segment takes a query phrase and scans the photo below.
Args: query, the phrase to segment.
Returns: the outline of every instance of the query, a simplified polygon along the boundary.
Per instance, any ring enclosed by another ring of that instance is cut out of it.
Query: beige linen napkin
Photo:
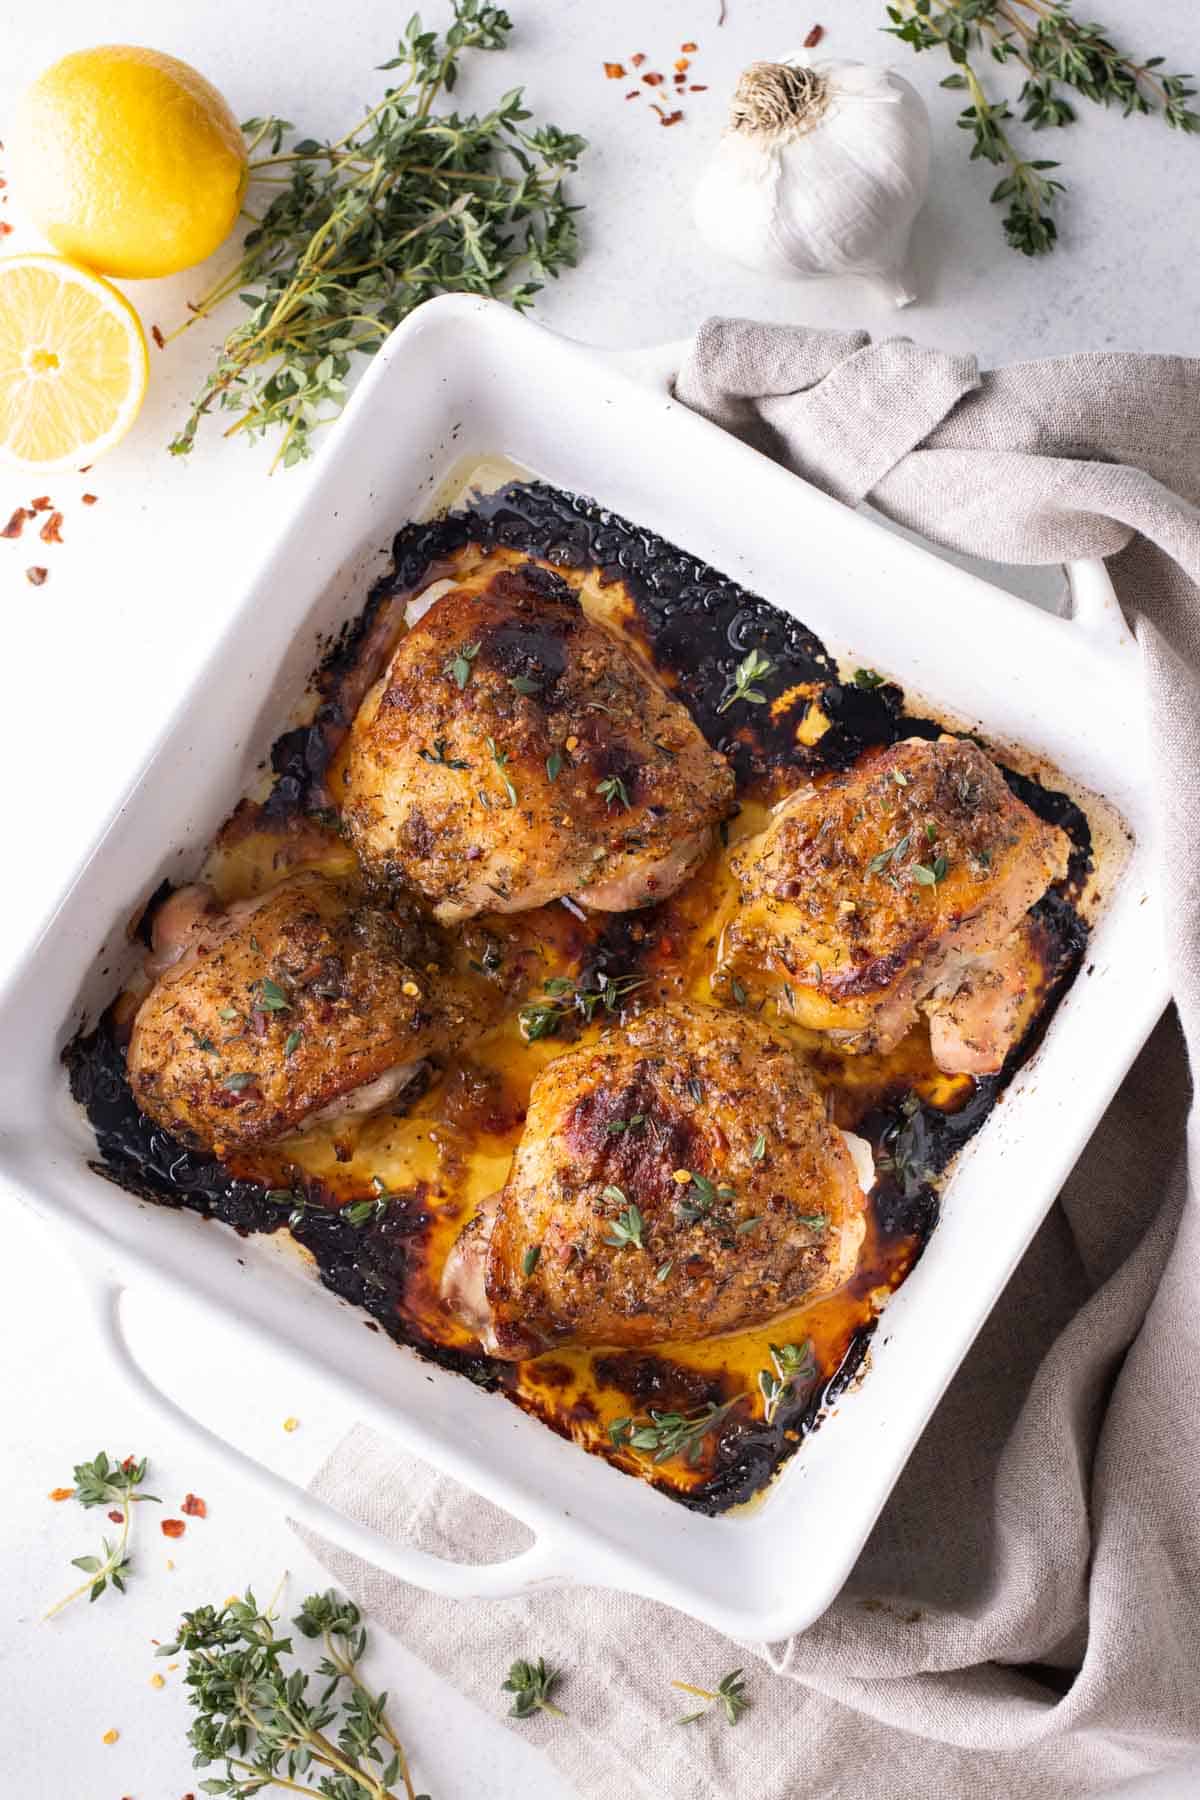
[[[811,1797],[1053,1800],[1088,1794],[1190,1756],[1200,1744],[1200,1132],[1188,1117],[1187,1053],[1200,1055],[1200,361],[1088,354],[980,374],[974,360],[865,337],[716,319],[705,324],[676,381],[679,399],[851,506],[863,501],[948,547],[1001,561],[1037,564],[1104,555],[1141,648],[1163,850],[1162,884],[1177,1010],[1158,1027],[921,1440],[841,1597],[811,1629],[784,1644],[739,1646],[663,1607],[586,1587],[493,1604],[435,1600],[321,1544],[322,1560],[377,1620],[498,1717],[505,1703],[497,1687],[514,1656],[542,1654],[565,1669],[564,1717],[521,1724],[586,1800],[617,1795],[783,1800]],[[478,1499],[357,1429],[316,1479],[317,1492],[357,1517],[465,1561],[511,1554],[526,1534]],[[733,1731],[716,1718],[681,1728],[672,1677],[710,1685],[737,1663],[746,1664],[755,1708]],[[1182,1772],[1178,1793],[1200,1789]]]

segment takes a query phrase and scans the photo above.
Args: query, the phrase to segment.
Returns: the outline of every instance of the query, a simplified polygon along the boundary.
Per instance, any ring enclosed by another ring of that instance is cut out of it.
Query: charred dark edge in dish
[[[944,728],[936,721],[904,713],[902,691],[892,683],[869,689],[842,682],[824,646],[803,625],[697,559],[593,502],[537,483],[513,483],[440,520],[404,526],[393,542],[393,569],[374,586],[361,613],[345,626],[317,673],[319,705],[312,723],[281,734],[272,751],[273,787],[265,810],[275,819],[324,811],[324,775],[345,718],[338,694],[381,611],[394,597],[436,578],[447,558],[468,545],[514,548],[564,567],[623,582],[638,611],[632,624],[665,680],[688,706],[710,742],[730,756],[741,792],[778,769],[813,773],[849,765],[866,749],[912,735],[935,737]],[[932,1181],[983,1124],[1004,1087],[1037,1047],[1082,958],[1089,933],[1073,902],[1092,861],[1088,819],[1068,796],[1004,767],[1009,786],[1036,814],[1068,831],[1074,848],[1067,883],[1037,904],[1055,951],[1048,995],[1029,1031],[998,1075],[980,1079],[968,1103],[954,1114],[908,1102],[900,1091],[860,1127],[891,1153],[897,1168],[878,1183],[872,1204],[881,1230],[890,1238],[912,1241],[911,1271],[937,1221],[939,1200]],[[231,1176],[214,1158],[187,1149],[137,1111],[125,1080],[124,1059],[106,1014],[92,1032],[78,1032],[63,1052],[72,1091],[94,1125],[100,1157],[93,1169],[144,1200],[193,1210],[247,1233],[280,1229],[287,1211],[266,1201],[263,1186]],[[396,1341],[490,1389],[512,1386],[513,1366],[437,1346],[415,1336],[398,1315],[409,1241],[424,1228],[420,1193],[391,1204],[382,1220],[358,1227],[313,1203],[293,1230],[313,1256],[325,1286],[372,1316]],[[732,1416],[717,1442],[714,1472],[702,1487],[670,1496],[692,1509],[714,1514],[750,1498],[769,1481],[860,1369],[874,1326],[856,1333],[836,1374],[780,1410],[773,1426]],[[809,694],[777,709],[743,706],[719,713],[737,665],[752,647],[763,650],[778,666],[761,684],[771,700],[801,684],[814,691],[832,726],[811,748],[796,745],[793,733]],[[633,1386],[667,1407],[722,1399],[721,1385],[649,1353],[623,1353],[607,1360],[628,1379],[635,1362],[644,1372]],[[654,911],[611,920],[589,956],[592,968],[617,960],[626,972],[638,971],[638,946],[654,942]],[[570,1422],[543,1421],[566,1433]]]

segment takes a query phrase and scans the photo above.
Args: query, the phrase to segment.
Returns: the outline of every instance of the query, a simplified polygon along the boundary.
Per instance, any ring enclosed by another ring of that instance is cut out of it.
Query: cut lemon
[[[123,437],[140,410],[148,379],[148,352],[139,319],[123,295],[101,278],[52,256],[26,255],[0,260],[0,459],[31,470],[47,472],[91,464]]]

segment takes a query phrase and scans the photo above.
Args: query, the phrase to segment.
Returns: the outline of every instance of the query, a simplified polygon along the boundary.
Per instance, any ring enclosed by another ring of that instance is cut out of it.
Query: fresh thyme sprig
[[[758,1384],[764,1400],[764,1419],[767,1424],[773,1423],[779,1405],[794,1394],[797,1381],[808,1385],[816,1380],[819,1373],[811,1340],[806,1340],[801,1344],[769,1345],[772,1368],[760,1370],[758,1377]]]
[[[608,1222],[610,1231],[603,1241],[611,1247],[618,1248],[632,1247],[643,1251],[646,1247],[643,1235],[646,1229],[645,1219],[637,1205],[629,1202],[623,1190],[615,1186],[608,1186],[603,1191],[604,1200],[622,1207],[622,1212]]]
[[[1049,159],[1026,159],[1015,146],[1006,126],[1016,117],[1007,101],[989,99],[970,57],[973,51],[987,52],[998,64],[1017,63],[1026,73],[1018,98],[1022,121],[1034,129],[1061,128],[1075,122],[1076,112],[1060,91],[1065,88],[1103,106],[1118,105],[1124,115],[1158,113],[1170,128],[1189,134],[1200,130],[1200,116],[1187,105],[1195,94],[1190,75],[1163,73],[1161,56],[1139,60],[1118,50],[1100,25],[1074,19],[1069,0],[898,0],[886,9],[891,23],[882,28],[917,50],[944,48],[957,69],[940,85],[967,92],[970,99],[957,124],[972,135],[971,160],[983,159],[1007,170],[989,196],[995,204],[1008,204],[1003,223],[1008,244],[1029,257],[1053,250],[1058,235],[1052,210],[1065,185],[1047,172],[1060,166]]]
[[[560,1672],[547,1664],[540,1656],[536,1663],[525,1660],[514,1661],[510,1668],[507,1679],[501,1684],[502,1691],[512,1693],[515,1697],[509,1709],[509,1716],[524,1720],[540,1710],[561,1717],[562,1709],[552,1702],[550,1696],[561,1679]]]
[[[770,657],[755,649],[746,656],[736,669],[732,688],[717,708],[717,713],[722,714],[736,702],[743,701],[756,705],[767,704],[767,695],[753,684],[774,672],[776,665]]]
[[[705,1705],[677,1719],[676,1724],[691,1724],[704,1716],[718,1703],[729,1725],[736,1725],[739,1719],[752,1703],[745,1695],[745,1683],[742,1669],[738,1668],[725,1675],[720,1681],[716,1690],[708,1690],[676,1679],[670,1684],[675,1688],[705,1701]]]
[[[646,983],[646,977],[612,976],[601,970],[595,975],[595,987],[584,986],[567,977],[554,977],[544,983],[544,990],[550,999],[526,1003],[518,1011],[518,1021],[523,1038],[528,1042],[555,1035],[572,1015],[589,1024],[600,1008],[612,1015],[618,1012],[624,999]]]
[[[52,1607],[44,1616],[51,1619],[73,1601],[87,1593],[91,1602],[96,1601],[109,1584],[123,1595],[130,1562],[128,1550],[134,1504],[144,1501],[161,1504],[156,1496],[138,1491],[146,1474],[147,1462],[129,1457],[119,1461],[101,1450],[92,1462],[77,1465],[73,1472],[75,1485],[72,1497],[86,1508],[102,1506],[121,1513],[120,1530],[115,1542],[102,1538],[103,1556],[87,1555],[71,1559],[72,1565],[85,1573],[88,1579]]]
[[[705,1440],[739,1402],[739,1397],[721,1404],[710,1402],[695,1412],[664,1411],[651,1408],[645,1418],[626,1416],[613,1420],[608,1427],[608,1435],[616,1448],[628,1447],[638,1451],[652,1451],[655,1465],[681,1455],[692,1466],[699,1461]]]
[[[358,1608],[332,1590],[307,1597],[293,1623],[300,1635],[323,1644],[324,1654],[314,1671],[322,1684],[317,1694],[309,1694],[310,1674],[294,1660],[292,1638],[276,1636],[274,1601],[263,1612],[249,1589],[243,1599],[185,1613],[175,1641],[158,1649],[160,1657],[187,1653],[186,1687],[197,1715],[188,1733],[196,1769],[223,1763],[226,1774],[199,1782],[203,1793],[249,1799],[273,1786],[330,1800],[430,1800],[415,1791],[405,1751],[386,1713],[387,1694],[373,1695],[356,1673],[368,1641]],[[318,1786],[300,1779],[312,1773]]]
[[[501,298],[520,311],[529,308],[544,279],[574,265],[578,250],[574,213],[562,185],[587,145],[582,138],[546,124],[530,129],[520,90],[512,90],[484,115],[434,112],[435,103],[454,90],[463,50],[502,50],[513,24],[505,11],[482,0],[452,0],[453,22],[440,38],[414,15],[385,70],[396,71],[395,83],[350,131],[331,143],[303,137],[283,152],[291,122],[271,117],[246,121],[251,151],[262,145],[270,153],[251,162],[251,193],[277,191],[246,237],[240,262],[191,309],[185,330],[236,294],[249,315],[229,333],[182,429],[169,447],[175,455],[191,451],[201,419],[216,407],[236,414],[225,435],[283,433],[275,461],[288,466],[311,454],[310,432],[343,408],[353,356],[374,354],[395,326],[425,300],[440,293],[463,292]]]

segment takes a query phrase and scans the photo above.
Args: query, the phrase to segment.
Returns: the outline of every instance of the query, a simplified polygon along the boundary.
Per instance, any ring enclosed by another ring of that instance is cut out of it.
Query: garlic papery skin
[[[863,276],[877,283],[899,307],[916,299],[904,275],[910,231],[927,192],[930,157],[930,123],[922,98],[906,80],[886,68],[828,60],[814,63],[801,56],[782,63],[757,62],[743,71],[732,102],[729,123],[694,195],[694,219],[710,247],[757,272],[800,278]]]

